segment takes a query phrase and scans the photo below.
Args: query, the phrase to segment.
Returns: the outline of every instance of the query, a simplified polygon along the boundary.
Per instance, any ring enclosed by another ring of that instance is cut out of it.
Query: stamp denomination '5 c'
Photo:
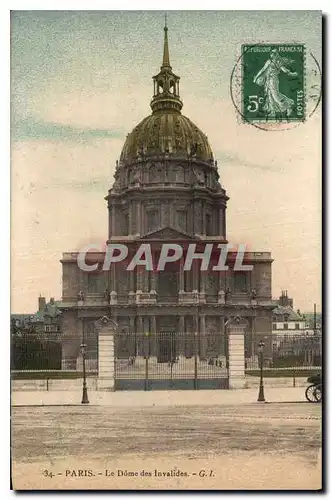
[[[242,116],[246,122],[301,122],[305,120],[305,47],[301,44],[247,44],[242,46]]]

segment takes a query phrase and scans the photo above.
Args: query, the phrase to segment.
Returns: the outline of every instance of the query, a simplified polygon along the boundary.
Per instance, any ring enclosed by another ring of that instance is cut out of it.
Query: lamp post
[[[263,366],[264,358],[263,353],[265,345],[264,341],[260,341],[258,347],[259,355],[260,375],[260,382],[259,389],[258,402],[265,402],[264,392],[263,373]]]
[[[81,344],[80,347],[82,356],[83,366],[83,386],[82,399],[81,403],[84,404],[89,404],[88,396],[87,392],[86,377],[85,363],[86,355],[86,344]]]

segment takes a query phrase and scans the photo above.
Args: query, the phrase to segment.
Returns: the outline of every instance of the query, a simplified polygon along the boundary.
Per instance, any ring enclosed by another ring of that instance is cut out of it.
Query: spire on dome
[[[154,86],[154,92],[152,100],[150,104],[153,112],[165,110],[172,110],[176,112],[180,112],[183,105],[179,95],[179,82],[180,78],[174,74],[170,65],[169,54],[168,38],[167,15],[165,14],[164,38],[163,61],[159,73],[155,76],[153,76]]]
[[[163,60],[162,67],[160,68],[164,68],[166,67],[171,68],[170,63],[169,53],[168,38],[167,16],[167,13],[165,13],[165,17],[164,36],[164,41]]]

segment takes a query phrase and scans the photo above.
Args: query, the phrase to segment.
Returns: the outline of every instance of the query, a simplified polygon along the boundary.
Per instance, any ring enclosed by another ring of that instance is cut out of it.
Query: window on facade
[[[277,317],[275,316],[273,316],[273,321],[277,321]]]
[[[88,293],[104,293],[105,289],[105,284],[104,275],[100,273],[96,273],[88,272],[87,275],[87,289]]]
[[[174,299],[176,299],[178,292],[178,274],[177,270],[169,269],[171,270],[160,271],[158,274],[158,295],[161,297],[171,297]]]
[[[192,286],[193,282],[192,277],[192,270],[188,271],[184,271],[184,290],[187,292],[192,291]]]
[[[205,217],[205,223],[206,235],[212,235],[212,219],[211,214],[206,214]]]
[[[247,277],[246,273],[240,272],[235,272],[234,275],[234,292],[242,293],[247,291]]]
[[[275,330],[277,329],[277,327],[276,323],[273,323],[272,325],[272,329]]]
[[[298,330],[300,329],[300,327],[299,323],[295,323],[295,329]]]
[[[187,212],[184,210],[179,210],[181,211],[177,211],[177,225],[179,229],[183,231],[187,231]]]
[[[147,231],[149,232],[154,230],[158,228],[159,224],[159,222],[158,218],[159,214],[158,211],[154,210],[153,211],[149,211],[147,214]]]
[[[284,323],[284,329],[287,330],[288,330],[288,323]]]
[[[123,227],[122,234],[124,235],[128,235],[129,233],[129,215],[130,214],[126,213],[123,216]]]
[[[179,182],[184,182],[184,168],[182,166],[178,166],[176,169],[176,181]]]
[[[46,324],[45,327],[45,332],[49,332],[47,333],[54,332],[59,332],[60,330],[59,326],[55,324]]]

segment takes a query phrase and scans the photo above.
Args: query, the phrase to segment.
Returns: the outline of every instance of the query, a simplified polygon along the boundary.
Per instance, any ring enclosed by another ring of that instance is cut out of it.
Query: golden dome
[[[179,77],[173,73],[169,57],[167,26],[164,27],[164,43],[163,62],[159,73],[153,77],[154,87],[154,94],[151,102],[152,114],[141,121],[127,137],[120,158],[120,164],[127,164],[137,161],[138,158],[167,156],[171,158],[194,159],[208,163],[213,165],[213,155],[206,136],[193,122],[181,114],[182,104],[179,94]]]
[[[136,161],[139,156],[154,157],[164,155],[171,157],[187,159],[191,157],[209,163],[213,162],[213,154],[205,134],[190,120],[179,112],[175,112],[170,110],[164,110],[152,114],[141,121],[127,137],[120,158],[120,163],[130,163]]]

